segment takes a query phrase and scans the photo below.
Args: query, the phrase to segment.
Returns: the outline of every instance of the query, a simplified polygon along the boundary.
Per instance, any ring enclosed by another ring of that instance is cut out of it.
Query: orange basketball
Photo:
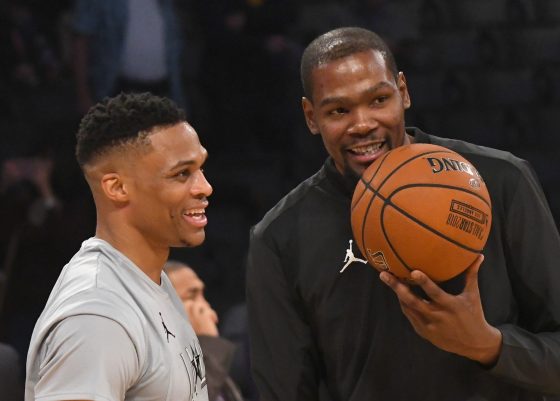
[[[386,270],[403,279],[408,279],[411,271],[416,269],[424,272],[433,280],[438,282],[450,279],[464,271],[484,248],[491,226],[491,201],[484,181],[472,164],[456,152],[440,146],[429,144],[412,144],[399,147],[383,155],[365,170],[354,191],[351,209],[351,221],[354,238],[360,250],[374,268],[381,271]]]

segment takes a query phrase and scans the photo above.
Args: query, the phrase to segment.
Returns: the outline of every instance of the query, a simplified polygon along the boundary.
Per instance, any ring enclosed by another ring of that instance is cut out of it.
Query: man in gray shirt
[[[208,156],[195,131],[185,120],[183,112],[171,100],[145,94],[123,94],[105,100],[90,109],[81,122],[77,137],[76,155],[93,195],[97,212],[96,236],[85,241],[79,251],[64,268],[35,327],[27,359],[26,400],[144,400],[191,401],[208,400],[205,369],[198,340],[190,325],[180,300],[162,269],[169,255],[170,247],[197,246],[203,242],[205,235],[207,198],[213,190],[200,169]]]

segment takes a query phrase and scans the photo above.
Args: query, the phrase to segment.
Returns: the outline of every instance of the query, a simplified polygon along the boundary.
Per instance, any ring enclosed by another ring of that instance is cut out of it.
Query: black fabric
[[[22,374],[22,364],[16,350],[6,344],[0,343],[0,399],[4,401],[19,401],[23,400],[24,388],[21,378]]]
[[[237,386],[229,376],[229,372],[235,350],[235,346],[229,341],[223,338],[202,335],[198,337],[203,352],[207,378],[208,391],[209,401],[214,401],[218,400],[227,401],[243,401],[241,394]]]
[[[319,400],[319,387],[324,383],[332,401],[392,400],[441,401],[510,401],[555,400],[544,393],[560,394],[560,263],[560,237],[541,189],[528,163],[506,152],[428,135],[417,129],[406,129],[419,142],[439,144],[460,153],[478,169],[487,184],[492,199],[493,223],[479,277],[480,290],[486,319],[503,332],[503,346],[500,358],[492,369],[487,369],[475,362],[441,350],[419,337],[401,311],[396,295],[378,279],[378,272],[366,265],[354,262],[343,274],[339,274],[352,235],[350,221],[351,182],[340,176],[329,158],[319,172],[301,184],[277,204],[252,230],[247,275],[247,297],[249,310],[253,372],[263,401]],[[354,255],[363,258],[355,245]]]

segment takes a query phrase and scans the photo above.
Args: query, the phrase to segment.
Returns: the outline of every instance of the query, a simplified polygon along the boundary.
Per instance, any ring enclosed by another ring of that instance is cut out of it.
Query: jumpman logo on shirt
[[[346,255],[344,260],[345,264],[340,271],[341,274],[351,263],[355,262],[359,262],[365,264],[367,263],[367,260],[365,260],[355,257],[354,252],[353,254],[352,245],[353,241],[351,238],[349,241],[349,246],[347,250],[346,251]]]
[[[166,333],[167,339],[168,344],[169,342],[169,335],[170,335],[175,338],[175,335],[170,331],[168,329],[165,323],[164,322],[161,312],[159,312],[159,313],[162,323],[164,330],[165,335]]]

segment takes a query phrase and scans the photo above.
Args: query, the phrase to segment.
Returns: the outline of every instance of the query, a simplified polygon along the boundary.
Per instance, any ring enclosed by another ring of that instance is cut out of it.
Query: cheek
[[[333,146],[341,141],[345,133],[346,127],[343,123],[339,122],[334,122],[332,123],[324,124],[320,126],[320,131],[322,135],[324,141],[326,145]]]
[[[392,107],[386,109],[386,113],[384,115],[384,119],[388,125],[397,125],[401,124],[404,120],[404,110],[401,105],[395,102]]]
[[[161,203],[168,206],[173,207],[182,205],[188,193],[184,186],[178,186],[173,188],[162,189],[160,188],[157,196]]]

